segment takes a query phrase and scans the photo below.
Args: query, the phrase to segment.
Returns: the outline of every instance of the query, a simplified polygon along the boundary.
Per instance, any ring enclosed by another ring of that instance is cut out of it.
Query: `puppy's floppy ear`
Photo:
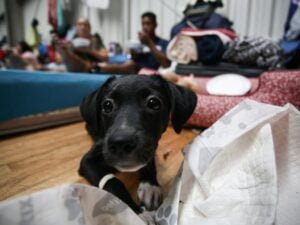
[[[100,135],[101,135],[101,129],[100,131],[101,125],[99,124],[100,120],[99,121],[98,116],[99,110],[98,112],[99,106],[97,105],[98,99],[102,96],[104,91],[111,81],[115,79],[115,77],[110,77],[110,78],[106,80],[104,84],[99,88],[86,96],[85,96],[81,102],[80,107],[80,111],[82,116],[86,123],[86,127],[89,133],[94,139]]]
[[[176,132],[176,133],[180,133],[184,124],[189,118],[192,114],[196,106],[197,102],[197,97],[195,93],[189,89],[167,82],[168,84],[169,96],[171,104],[171,120],[173,127]]]

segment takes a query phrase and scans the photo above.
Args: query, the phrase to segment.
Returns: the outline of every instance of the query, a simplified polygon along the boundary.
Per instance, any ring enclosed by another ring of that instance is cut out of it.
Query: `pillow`
[[[206,84],[206,89],[209,94],[214,95],[218,95],[237,96],[241,96],[246,94],[251,88],[251,82],[245,77],[241,75],[237,74],[221,74],[209,80]]]

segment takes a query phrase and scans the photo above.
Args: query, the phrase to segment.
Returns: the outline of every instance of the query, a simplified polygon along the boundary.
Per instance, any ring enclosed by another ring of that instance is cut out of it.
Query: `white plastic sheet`
[[[186,152],[186,158],[181,176],[176,185],[180,187],[180,193],[169,197],[173,203],[167,203],[161,208],[171,207],[175,209],[170,211],[177,217],[176,222],[168,224],[185,224],[190,225],[197,224],[206,225],[219,224],[238,225],[245,224],[249,225],[262,224],[294,225],[299,224],[300,218],[299,212],[300,208],[300,198],[299,194],[300,186],[300,112],[289,104],[284,107],[273,106],[247,100],[241,103],[224,115],[221,119],[195,139]]]
[[[141,225],[145,223],[125,204],[109,193],[90,186],[79,184],[71,184],[69,185],[65,185],[35,193],[31,195],[18,198],[14,200],[7,201],[0,203],[0,224],[7,225],[59,225],[82,225],[86,224],[97,225],[121,224],[128,225]]]

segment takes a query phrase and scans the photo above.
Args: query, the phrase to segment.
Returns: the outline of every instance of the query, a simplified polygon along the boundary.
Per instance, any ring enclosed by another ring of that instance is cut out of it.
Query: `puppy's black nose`
[[[122,155],[131,153],[137,146],[137,139],[135,135],[131,135],[123,134],[121,135],[114,135],[109,138],[108,142],[108,146],[110,151],[115,154]]]

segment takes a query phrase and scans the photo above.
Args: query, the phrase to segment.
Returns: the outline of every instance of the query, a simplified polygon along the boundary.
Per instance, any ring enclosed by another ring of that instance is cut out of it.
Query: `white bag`
[[[166,220],[172,225],[179,224],[192,225],[196,224],[207,225],[246,225],[269,225],[273,224],[282,225],[294,225],[299,224],[300,196],[299,197],[300,183],[300,118],[299,111],[289,104],[284,107],[268,105],[249,100],[245,100],[239,104],[227,113],[211,127],[197,137],[187,149],[182,173],[177,180],[177,184],[161,207],[156,215],[158,221]]]

